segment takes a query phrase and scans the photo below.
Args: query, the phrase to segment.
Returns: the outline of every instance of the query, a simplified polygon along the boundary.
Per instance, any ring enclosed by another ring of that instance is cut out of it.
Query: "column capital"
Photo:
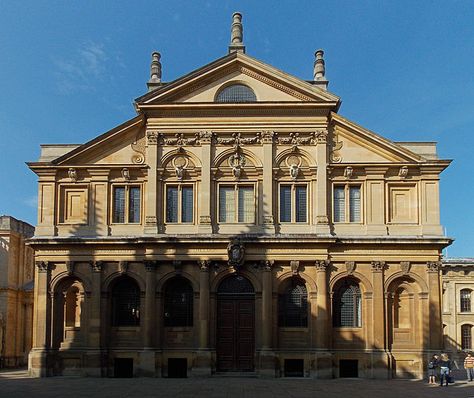
[[[51,268],[51,266],[49,262],[47,261],[36,261],[36,267],[37,267],[39,272],[41,273],[44,272],[48,272]]]
[[[99,261],[101,260],[97,261],[92,261],[88,262],[90,263],[91,270],[94,272],[100,273],[102,269],[103,265],[103,261]]]
[[[274,264],[274,260],[262,260],[260,264],[262,270],[268,272],[272,271]]]
[[[147,137],[147,141],[148,145],[157,145],[159,134],[159,132],[157,131],[148,131],[146,135]]]
[[[158,265],[158,261],[154,260],[144,260],[143,263],[147,272],[154,272],[156,269]]]
[[[386,265],[385,261],[372,261],[371,264],[371,268],[373,273],[379,273],[384,272],[382,271],[386,269]]]
[[[330,264],[330,261],[327,259],[323,259],[325,260],[317,260],[315,261],[315,265],[317,272],[326,272]]]
[[[201,272],[209,272],[210,267],[211,265],[211,261],[209,260],[198,260],[198,262],[197,262]]]
[[[443,264],[439,261],[431,261],[426,263],[428,273],[438,273],[441,267],[441,264]]]

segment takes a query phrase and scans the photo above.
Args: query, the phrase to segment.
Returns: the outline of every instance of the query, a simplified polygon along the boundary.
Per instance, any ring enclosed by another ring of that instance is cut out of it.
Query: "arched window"
[[[337,327],[361,327],[361,294],[359,286],[357,282],[353,280],[349,280],[345,279],[335,291],[333,302],[333,325]]]
[[[285,289],[283,293],[279,295],[278,323],[280,327],[307,327],[308,323],[307,289],[303,280],[299,278],[291,278],[288,285]]]
[[[164,298],[164,326],[173,327],[180,327],[193,326],[193,290],[189,281],[182,277],[175,277],[168,282],[166,286]]]
[[[411,328],[411,319],[410,302],[409,293],[403,288],[399,288],[395,293],[393,299],[393,328]]]
[[[128,277],[124,277],[116,282],[112,290],[112,326],[136,326],[140,324],[140,289],[134,280]]]
[[[460,311],[463,312],[471,312],[471,290],[469,289],[462,289],[460,292]]]
[[[224,88],[217,94],[215,102],[226,103],[234,103],[253,102],[257,102],[256,96],[252,89],[245,85],[241,84],[234,84]]]
[[[473,326],[469,324],[466,324],[461,326],[461,346],[462,350],[471,350],[472,348],[472,328]]]
[[[64,313],[65,325],[67,327],[80,327],[81,303],[81,299],[79,289],[77,286],[73,285],[66,290],[65,295],[65,315]]]

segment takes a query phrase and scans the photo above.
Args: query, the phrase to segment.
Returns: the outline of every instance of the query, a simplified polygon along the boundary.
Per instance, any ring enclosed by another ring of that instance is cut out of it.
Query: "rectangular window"
[[[361,214],[361,187],[358,185],[342,185],[340,186],[334,186],[333,193],[333,218],[334,222],[342,222],[360,223],[362,219]]]
[[[250,186],[233,185],[231,186],[219,186],[219,223],[255,223],[254,187]]]
[[[141,188],[137,186],[113,186],[112,213],[112,223],[140,223],[141,217]]]
[[[167,223],[192,223],[193,219],[194,199],[192,186],[185,186],[180,185],[176,186],[166,186],[166,214],[165,219]]]
[[[307,222],[308,207],[307,194],[307,185],[280,185],[280,222],[290,222],[303,223]]]

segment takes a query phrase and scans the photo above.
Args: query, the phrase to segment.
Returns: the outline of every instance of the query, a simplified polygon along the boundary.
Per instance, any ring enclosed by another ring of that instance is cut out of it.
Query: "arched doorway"
[[[255,342],[255,294],[254,289],[250,281],[241,275],[233,275],[223,280],[218,287],[217,296],[217,371],[221,371],[225,372],[232,371],[237,372],[254,371]]]

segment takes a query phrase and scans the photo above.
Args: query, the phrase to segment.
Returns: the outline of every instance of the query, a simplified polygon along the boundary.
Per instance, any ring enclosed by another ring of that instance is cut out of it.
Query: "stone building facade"
[[[463,367],[462,366],[466,352],[474,352],[474,258],[448,258],[443,260],[442,271],[442,286],[443,296],[442,313],[444,344],[444,350],[455,360],[459,367]]]
[[[206,376],[227,372],[247,372],[261,376],[304,376],[322,378],[356,376],[370,378],[421,377],[430,353],[442,349],[440,263],[441,250],[452,242],[443,235],[439,214],[439,175],[450,163],[437,157],[435,143],[394,143],[338,115],[340,99],[328,91],[322,50],[316,52],[313,81],[300,80],[245,54],[240,14],[234,14],[229,54],[170,83],[162,83],[160,53],[153,53],[148,93],[135,100],[136,117],[82,145],[44,145],[39,160],[28,165],[39,177],[38,225],[31,243],[36,252],[35,331],[29,366],[32,375],[75,374],[97,376]]]
[[[0,216],[0,367],[15,367],[27,365],[28,355],[32,345],[33,296],[34,260],[33,251],[31,247],[26,246],[25,241],[34,235],[34,227],[27,223],[16,219],[10,216]]]

